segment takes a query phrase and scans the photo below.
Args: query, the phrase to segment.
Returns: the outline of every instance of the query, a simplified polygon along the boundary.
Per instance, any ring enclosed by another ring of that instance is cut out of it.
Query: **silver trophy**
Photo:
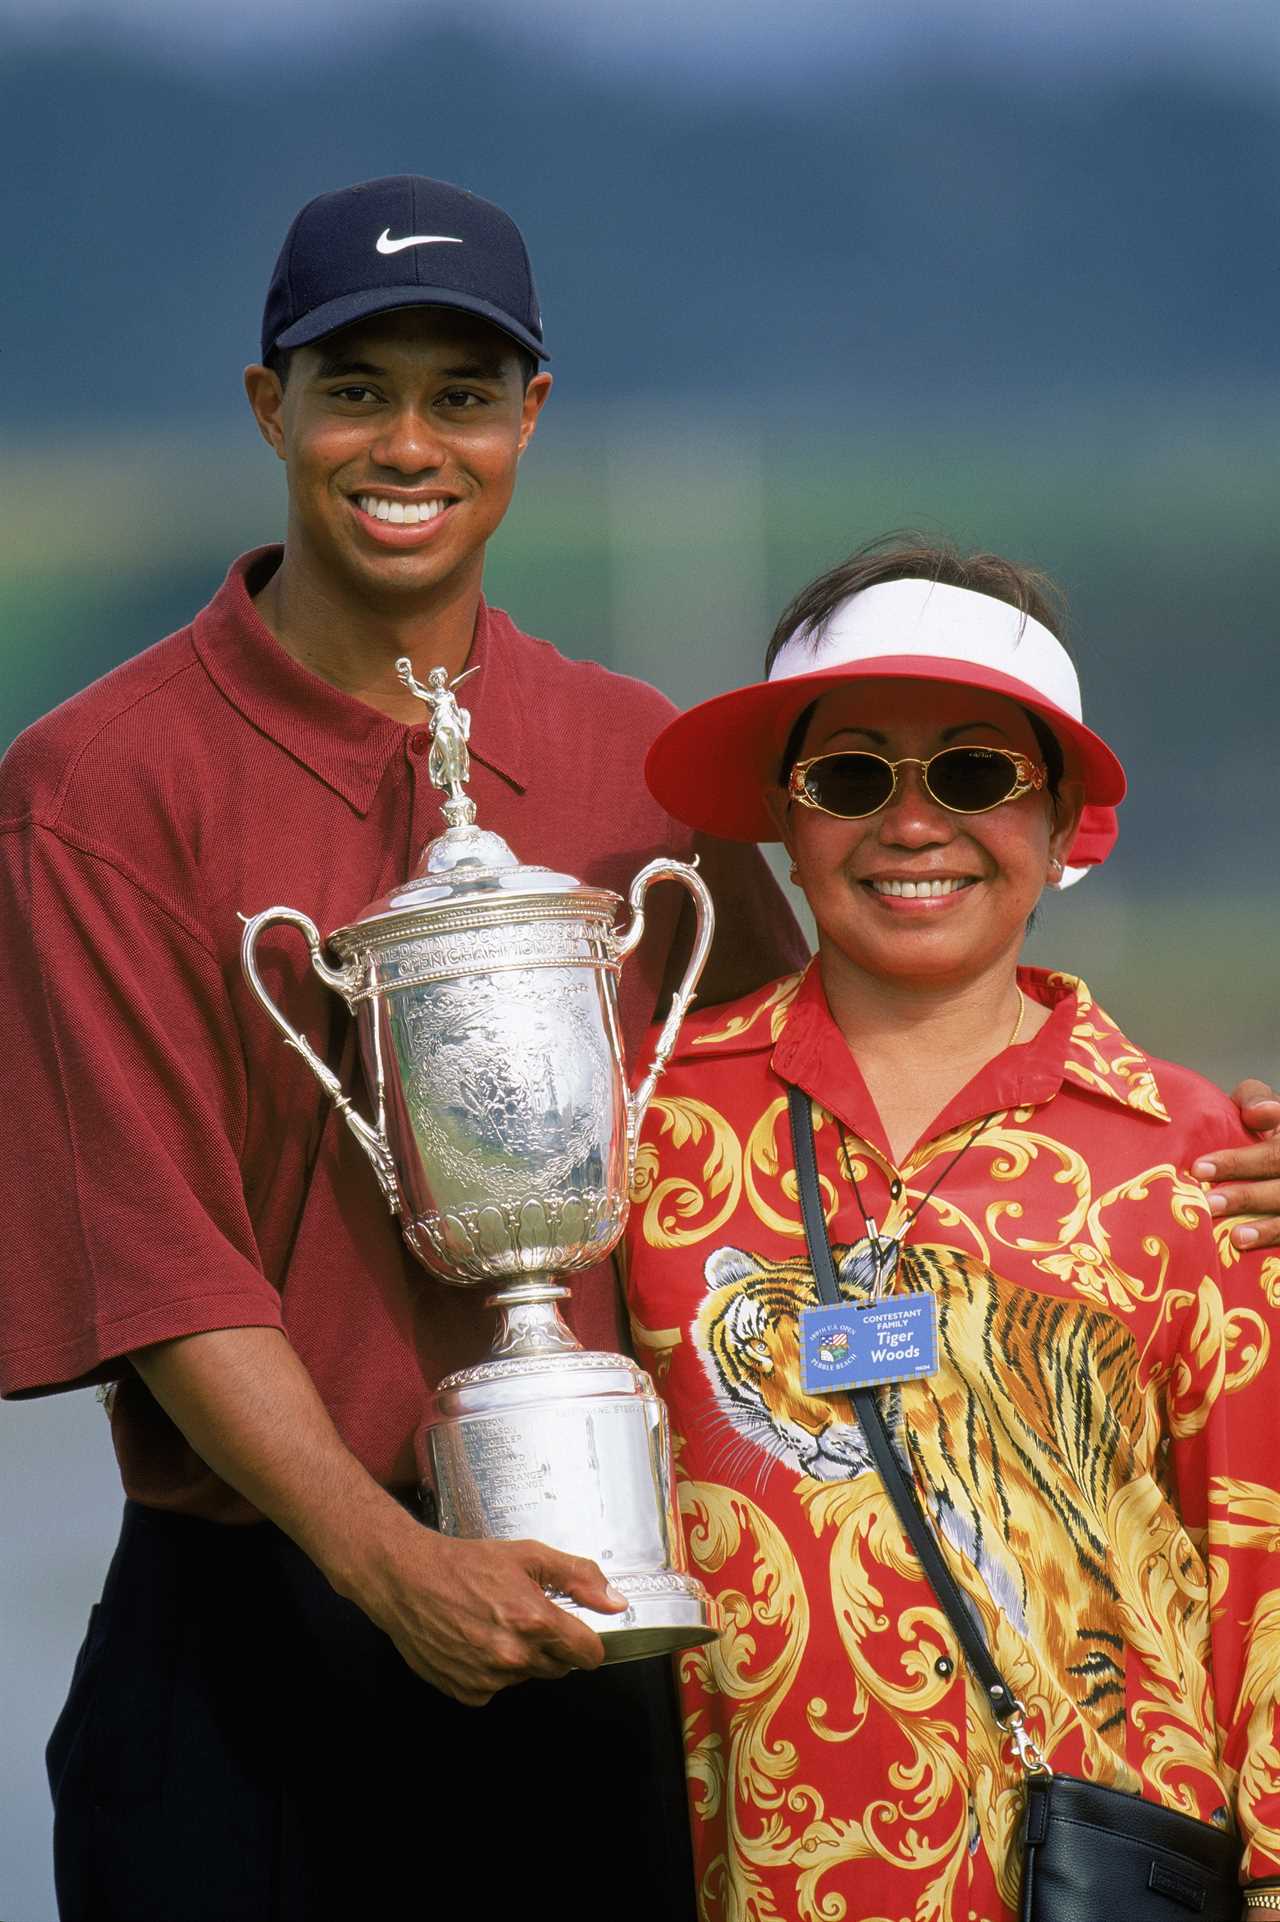
[[[429,844],[413,877],[328,938],[334,966],[311,919],[289,907],[268,908],[245,923],[241,957],[247,981],[288,1044],[302,1055],[362,1145],[411,1249],[431,1273],[456,1286],[484,1288],[498,1321],[487,1359],[440,1381],[418,1448],[444,1533],[465,1538],[531,1538],[596,1561],[628,1603],[626,1614],[604,1615],[555,1598],[601,1634],[610,1662],[654,1655],[715,1639],[715,1604],[685,1566],[665,1410],[648,1376],[625,1355],[585,1352],[559,1313],[568,1277],[605,1259],[622,1235],[640,1123],[692,999],[710,947],[714,908],[694,867],[658,858],[638,872],[629,891],[630,921],[619,929],[620,896],[518,860],[500,836],[479,827],[467,787],[469,719],[442,667],[419,684],[406,658],[397,671],[431,712],[430,778],[444,793],[445,832]],[[617,1012],[617,975],[644,932],[644,896],[654,881],[671,878],[690,890],[697,914],[693,952],[643,1081],[628,1095]],[[358,1114],[334,1074],[269,997],[254,957],[263,930],[283,921],[303,931],[316,973],[355,1012],[374,1120]]]

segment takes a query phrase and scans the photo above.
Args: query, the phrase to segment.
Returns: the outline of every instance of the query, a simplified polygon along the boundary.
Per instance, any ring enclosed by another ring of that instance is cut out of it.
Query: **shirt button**
[[[934,1664],[936,1674],[944,1679],[950,1677],[954,1671],[954,1664],[950,1658],[942,1655]]]
[[[425,730],[417,730],[411,734],[408,745],[411,753],[418,757],[428,753],[430,746],[430,734]]]

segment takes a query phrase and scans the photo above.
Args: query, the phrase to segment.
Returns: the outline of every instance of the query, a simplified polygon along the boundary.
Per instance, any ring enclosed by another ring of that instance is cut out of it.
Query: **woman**
[[[1280,1915],[1280,1570],[1273,1298],[1280,1301],[1280,1261],[1237,1251],[1184,1169],[1239,1119],[1215,1088],[1129,1042],[1077,979],[1017,965],[1026,925],[1042,891],[1108,851],[1125,779],[1113,752],[1081,723],[1077,679],[1038,581],[998,559],[911,548],[866,552],[807,588],[779,624],[764,683],[709,701],[670,725],[649,756],[651,788],[677,818],[732,838],[784,840],[818,927],[818,955],[806,973],[691,1019],[645,1123],[626,1249],[635,1336],[670,1405],[691,1563],[717,1594],[725,1623],[720,1645],[684,1656],[681,1671],[699,1894],[707,1918],[939,1918],[991,1922],[1016,1912],[1021,1778],[886,1498],[846,1395],[814,1387],[814,1347],[801,1367],[802,1313],[817,1301],[802,1229],[786,1103],[789,1085],[810,1096],[827,1225],[843,1293],[930,1296],[935,1366],[879,1352],[879,1404],[947,1559],[1052,1768],[1109,1784],[1241,1833],[1257,1912]]]

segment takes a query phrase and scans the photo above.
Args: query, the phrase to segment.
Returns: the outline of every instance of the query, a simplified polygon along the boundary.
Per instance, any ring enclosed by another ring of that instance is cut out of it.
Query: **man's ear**
[[[541,410],[550,394],[553,378],[550,373],[543,372],[535,375],[529,382],[523,397],[521,426],[517,449],[517,457],[523,454],[533,436]]]
[[[1050,841],[1050,857],[1064,865],[1068,863],[1070,850],[1078,829],[1084,804],[1083,784],[1077,780],[1063,780],[1059,786]]]
[[[282,461],[286,458],[283,422],[284,392],[279,378],[272,370],[261,364],[251,364],[244,371],[245,391],[262,437]]]

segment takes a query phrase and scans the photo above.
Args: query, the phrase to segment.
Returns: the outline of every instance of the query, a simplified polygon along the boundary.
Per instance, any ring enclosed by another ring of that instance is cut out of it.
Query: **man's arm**
[[[600,1662],[601,1640],[545,1597],[547,1586],[610,1614],[619,1609],[593,1565],[528,1543],[464,1543],[433,1535],[405,1513],[345,1447],[284,1328],[281,1296],[264,1274],[239,1157],[250,1102],[243,1047],[218,952],[188,900],[129,873],[127,858],[88,851],[16,813],[0,836],[0,913],[11,1014],[8,1044],[0,1057],[0,1155],[25,1175],[9,1199],[5,1286],[0,1292],[0,1392],[37,1393],[132,1366],[199,1455],[226,1481],[295,1539],[336,1587],[383,1627],[418,1673],[464,1702],[479,1703],[510,1682]]]
[[[1239,1248],[1280,1246],[1280,1096],[1261,1080],[1251,1079],[1242,1082],[1232,1093],[1246,1127],[1263,1138],[1254,1147],[1226,1148],[1196,1162],[1191,1170],[1195,1178],[1212,1185],[1208,1198],[1211,1212],[1217,1216],[1260,1213],[1272,1219],[1241,1224],[1232,1230],[1232,1240]]]
[[[462,1542],[439,1535],[415,1520],[372,1478],[342,1442],[308,1373],[282,1331],[264,1326],[211,1330],[137,1350],[130,1359],[153,1395],[208,1465],[295,1541],[341,1594],[351,1599],[389,1636],[413,1671],[466,1705],[483,1705],[501,1688],[529,1678],[561,1676],[573,1668],[594,1669],[605,1657],[601,1638],[546,1597],[545,1588],[561,1592],[593,1610],[613,1613],[626,1607],[595,1564],[532,1542]]]

